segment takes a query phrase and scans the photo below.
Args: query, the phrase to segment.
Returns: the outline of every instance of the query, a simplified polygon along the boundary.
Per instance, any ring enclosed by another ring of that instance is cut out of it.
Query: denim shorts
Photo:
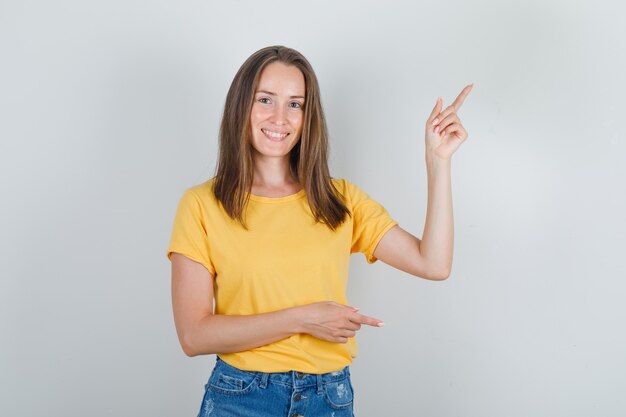
[[[214,368],[205,386],[205,391],[198,417],[316,417],[321,416],[354,417],[353,410],[354,393],[348,366],[339,371],[320,374],[312,374],[293,371],[273,373],[268,373],[242,370],[227,363],[217,357]]]

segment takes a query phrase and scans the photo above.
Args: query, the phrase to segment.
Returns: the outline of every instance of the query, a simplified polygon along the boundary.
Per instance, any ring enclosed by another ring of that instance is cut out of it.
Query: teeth
[[[288,134],[289,133],[284,133],[282,134],[262,129],[263,132],[269,136],[275,138],[283,138],[287,136]]]

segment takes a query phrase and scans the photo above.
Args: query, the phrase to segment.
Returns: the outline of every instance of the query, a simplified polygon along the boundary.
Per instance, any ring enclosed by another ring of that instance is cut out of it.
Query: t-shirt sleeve
[[[378,260],[373,254],[379,242],[387,231],[398,224],[389,214],[385,208],[361,189],[353,183],[347,182],[351,197],[353,221],[353,229],[351,253],[360,252],[364,253],[367,262],[371,264]]]
[[[201,264],[215,277],[215,268],[211,260],[210,255],[209,242],[203,216],[202,205],[200,199],[192,189],[186,189],[179,201],[173,224],[170,241],[166,254],[170,262],[172,252],[177,252]]]

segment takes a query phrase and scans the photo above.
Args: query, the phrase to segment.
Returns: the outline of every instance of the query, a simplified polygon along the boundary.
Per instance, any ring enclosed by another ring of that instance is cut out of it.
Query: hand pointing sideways
[[[306,333],[320,339],[338,343],[347,343],[348,338],[355,336],[357,330],[360,330],[363,324],[376,327],[382,327],[384,324],[381,320],[367,316],[358,313],[358,308],[344,305],[331,301],[325,301],[304,305],[297,308],[301,333]]]

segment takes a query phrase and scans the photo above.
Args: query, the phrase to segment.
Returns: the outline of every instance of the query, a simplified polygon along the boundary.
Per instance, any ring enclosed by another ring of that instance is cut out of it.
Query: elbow
[[[435,274],[431,274],[426,277],[428,279],[432,281],[443,281],[448,279],[449,278],[449,274],[442,273],[439,273]]]
[[[430,271],[425,273],[424,272],[420,272],[412,273],[414,276],[432,281],[441,281],[445,280],[449,278],[449,272]]]
[[[208,328],[211,322],[207,320],[210,315],[191,325],[185,326],[185,329],[179,332],[179,339],[181,347],[185,355],[189,357],[193,357],[201,355],[205,355],[217,353],[212,343],[208,345],[208,340],[203,340],[206,338],[202,335],[206,332],[211,334],[211,332]]]
[[[186,356],[193,357],[203,355],[208,355],[212,354],[225,353],[223,349],[219,349],[212,345],[198,345],[192,338],[190,334],[185,334],[181,339],[181,347]]]
[[[439,274],[437,280],[440,281],[447,280],[449,277],[451,272],[447,271],[446,272]]]
[[[184,335],[182,338],[181,343],[181,347],[183,351],[186,356],[191,357],[197,356],[197,353],[193,348],[188,335]]]
[[[421,252],[418,260],[414,266],[412,274],[422,278],[434,281],[441,281],[446,280],[450,277],[452,266],[452,260],[450,259],[447,261],[431,260],[423,254]]]
[[[192,351],[187,348],[183,347],[183,351],[187,357],[194,357],[198,355],[193,351]]]
[[[447,267],[448,268],[433,268],[428,275],[427,278],[431,280],[438,281],[443,281],[448,279],[451,273],[451,268]]]
[[[214,353],[210,347],[204,346],[200,347],[197,343],[197,339],[196,341],[191,333],[184,333],[181,338],[181,347],[186,356],[191,357],[202,355],[212,354]]]

